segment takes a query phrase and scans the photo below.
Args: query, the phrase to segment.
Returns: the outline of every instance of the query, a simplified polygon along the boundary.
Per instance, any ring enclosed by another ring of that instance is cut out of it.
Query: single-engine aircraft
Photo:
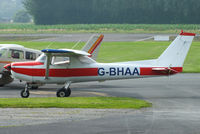
[[[92,59],[90,53],[84,51],[68,49],[42,49],[43,54],[34,62],[21,62],[9,64],[4,67],[11,71],[12,75],[16,78],[20,80],[26,81],[26,86],[21,92],[21,97],[25,98],[29,97],[30,85],[35,83],[56,84],[65,84],[62,88],[57,91],[57,97],[66,97],[70,96],[71,92],[70,85],[77,82],[100,81],[122,79],[141,78],[159,76],[163,76],[176,74],[182,72],[183,68],[183,64],[188,52],[195,34],[193,33],[187,33],[182,31],[163,53],[156,59],[139,61],[135,61],[112,63],[99,63]],[[62,58],[62,61],[56,60]],[[92,47],[91,51],[94,49]]]
[[[0,44],[0,87],[1,87],[12,82],[13,81],[13,77],[12,79],[11,75],[10,71],[9,71],[4,68],[3,68],[6,64],[14,62],[35,61],[37,57],[39,57],[42,53],[41,51],[33,49],[27,48],[26,48],[23,46],[15,44]],[[90,37],[90,38],[86,43],[82,50],[94,55],[90,58],[93,58],[95,61],[98,54],[98,52],[102,41],[104,37],[103,35],[94,35]],[[36,83],[30,88],[36,89],[41,85],[40,83],[36,84]]]
[[[42,55],[42,52],[38,50],[27,48],[26,48],[23,46],[16,44],[0,44],[0,87],[5,86],[3,85],[8,84],[12,82],[13,80],[9,71],[4,69],[3,67],[7,64],[9,63],[23,61],[32,61],[36,60],[37,56],[38,58],[41,53]]]

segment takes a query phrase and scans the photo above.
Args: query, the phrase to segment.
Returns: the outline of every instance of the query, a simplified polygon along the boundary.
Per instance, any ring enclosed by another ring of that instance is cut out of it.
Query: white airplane
[[[15,44],[0,44],[0,87],[5,86],[3,85],[8,84],[12,82],[13,80],[9,71],[4,69],[3,67],[7,64],[9,63],[23,61],[33,61],[42,54],[41,51],[32,49],[26,48],[23,46]]]
[[[182,72],[183,64],[188,52],[195,34],[193,33],[187,33],[182,31],[177,37],[163,53],[156,59],[140,61],[135,61],[112,63],[98,63],[90,57],[92,55],[84,51],[75,50],[67,49],[46,49],[42,50],[43,54],[34,62],[21,62],[9,64],[5,66],[6,69],[11,70],[12,75],[16,78],[20,80],[26,81],[26,86],[21,92],[21,97],[25,98],[29,97],[29,91],[30,87],[33,83],[52,84],[64,84],[63,88],[59,89],[57,92],[57,97],[68,97],[71,93],[70,84],[78,82],[96,81],[100,81],[121,79],[142,78],[158,76],[163,76],[176,74]],[[60,57],[64,57],[65,60],[61,61],[57,61]]]
[[[1,87],[12,82],[13,81],[13,77],[12,79],[10,71],[3,68],[5,65],[14,62],[31,61],[35,61],[37,57],[39,57],[42,53],[41,51],[32,49],[26,48],[23,46],[15,44],[0,44],[0,85]],[[91,54],[91,58],[95,60],[97,58],[100,46],[102,41],[104,37],[103,35],[93,35],[88,41],[83,48],[82,51],[85,51]],[[41,84],[36,84],[32,86],[32,88],[37,89]],[[61,60],[60,58],[59,60]]]

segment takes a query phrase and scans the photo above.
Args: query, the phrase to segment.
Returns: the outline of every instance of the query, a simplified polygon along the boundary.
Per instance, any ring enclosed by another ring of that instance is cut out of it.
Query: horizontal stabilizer
[[[181,72],[182,72],[182,68],[169,68],[165,67],[161,67],[159,68],[152,68],[152,71],[159,73],[166,74],[175,74]]]

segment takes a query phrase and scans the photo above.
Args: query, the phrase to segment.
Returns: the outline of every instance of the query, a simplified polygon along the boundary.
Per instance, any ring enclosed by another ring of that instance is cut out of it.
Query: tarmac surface
[[[84,42],[88,41],[91,36],[95,34],[102,34],[100,33],[74,33],[70,34],[0,34],[0,41],[20,41],[39,42],[80,42]],[[140,41],[153,40],[155,35],[156,36],[158,35],[161,36],[169,36],[171,41],[178,35],[176,34],[145,34],[121,33],[102,33],[104,36],[103,42],[136,42]],[[196,41],[200,41],[200,35],[198,34],[197,34],[194,39]]]
[[[89,134],[87,133],[96,134],[158,134],[200,134],[200,127],[200,74],[180,74],[169,77],[159,77],[143,79],[136,79],[112,81],[107,81],[103,83],[94,82],[71,84],[72,96],[109,96],[132,97],[146,100],[152,103],[154,107],[140,110],[132,110],[128,109],[124,110],[118,110],[112,109],[108,110],[102,109],[30,109],[0,109],[0,134],[27,134],[25,133],[34,134],[53,134],[57,133],[62,134]],[[20,89],[24,89],[24,83],[18,83],[18,80],[11,84],[0,88],[0,97],[19,97]],[[33,90],[30,97],[51,97],[55,96],[56,89],[62,87],[55,85],[47,85],[40,87],[40,90]]]
[[[16,40],[22,40],[23,38],[29,41],[50,42],[76,42],[80,41],[84,42],[88,41],[89,38],[96,33],[76,33],[74,34],[0,34],[0,36],[2,39],[5,38],[12,39],[12,38]],[[104,42],[122,42],[137,41],[141,41],[151,39],[155,36],[157,35],[161,35],[176,36],[175,34],[125,34],[119,33],[121,34],[113,33],[105,33],[104,36]],[[100,34],[101,33],[97,33],[95,34]]]

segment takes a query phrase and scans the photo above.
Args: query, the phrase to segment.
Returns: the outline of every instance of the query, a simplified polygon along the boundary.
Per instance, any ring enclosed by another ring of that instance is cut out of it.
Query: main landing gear
[[[69,87],[71,83],[72,82],[67,82],[64,87],[58,90],[56,94],[58,98],[59,97],[69,97],[71,94],[71,89]]]
[[[58,90],[56,94],[58,98],[59,97],[69,97],[71,94],[71,89],[69,87],[71,83],[72,82],[67,82],[64,87]],[[29,90],[32,89],[32,85],[28,83],[27,83],[25,87],[26,88],[22,90],[21,93],[21,97],[24,98],[28,98],[30,94]]]
[[[64,86],[63,88],[59,89],[56,94],[58,98],[59,97],[69,97],[71,94],[71,89],[69,88],[66,89]]]

